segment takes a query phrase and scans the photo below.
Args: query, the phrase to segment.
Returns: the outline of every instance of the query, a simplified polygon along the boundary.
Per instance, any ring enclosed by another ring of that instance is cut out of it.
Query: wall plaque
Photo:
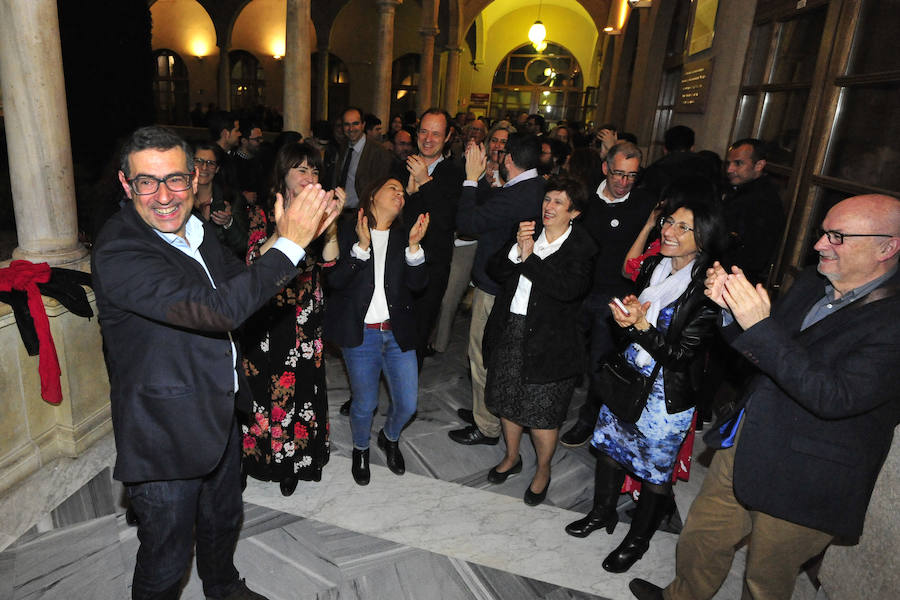
[[[704,113],[709,93],[709,87],[711,83],[712,67],[713,60],[711,58],[684,64],[678,87],[678,93],[674,111],[682,113]]]

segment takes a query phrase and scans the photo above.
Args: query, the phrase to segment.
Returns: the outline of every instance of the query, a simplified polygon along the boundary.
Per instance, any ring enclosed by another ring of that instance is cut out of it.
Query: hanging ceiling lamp
[[[546,47],[546,42],[544,41],[546,37],[546,29],[540,19],[540,16],[542,4],[542,0],[539,1],[538,18],[530,28],[528,33],[528,37],[535,49],[539,52],[543,51]]]

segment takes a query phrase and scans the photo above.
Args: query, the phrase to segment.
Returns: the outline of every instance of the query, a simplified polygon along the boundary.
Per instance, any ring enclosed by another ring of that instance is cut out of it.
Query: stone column
[[[227,111],[231,109],[231,98],[230,61],[229,57],[230,43],[219,44],[219,60],[217,70],[218,96],[218,103],[219,109]]]
[[[310,20],[310,0],[287,0],[286,32],[284,66],[284,129],[299,131],[305,136],[309,135],[311,111],[310,100],[311,71],[310,67],[311,45],[309,24]]]
[[[0,69],[10,176],[19,246],[13,252],[13,258],[58,265],[72,263],[86,256],[88,251],[78,242],[75,190],[56,0],[31,0],[27,2],[0,0]]]
[[[391,83],[394,37],[394,24],[396,8],[403,0],[376,0],[378,16],[378,28],[375,67],[375,76],[376,80],[373,113],[380,118],[386,130],[390,122],[391,88]]]
[[[320,120],[329,120],[328,109],[329,96],[328,94],[330,81],[329,66],[329,45],[326,43],[318,45],[318,87],[317,110],[317,118]]]
[[[434,65],[434,44],[435,38],[439,32],[439,29],[433,27],[429,28],[424,27],[419,30],[423,40],[422,53],[420,58],[419,77],[417,100],[417,111],[419,115],[432,106],[432,89]]]
[[[459,84],[461,47],[447,47],[448,54],[445,101],[445,109],[449,112],[451,116],[455,116],[459,105]]]

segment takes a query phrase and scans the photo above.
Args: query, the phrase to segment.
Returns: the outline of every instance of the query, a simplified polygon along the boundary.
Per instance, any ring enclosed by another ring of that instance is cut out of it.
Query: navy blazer
[[[733,483],[736,497],[751,509],[845,538],[857,538],[862,532],[865,514],[880,468],[891,446],[894,430],[900,419],[898,360],[900,353],[900,297],[895,286],[900,285],[900,272],[881,287],[894,287],[894,295],[868,303],[864,297],[800,332],[801,323],[813,304],[824,296],[825,280],[811,269],[802,273],[768,317],[742,333],[736,324],[722,331],[732,336],[732,345],[762,372],[748,386],[745,418],[736,448]]]
[[[480,289],[492,295],[497,295],[500,291],[500,285],[490,277],[486,270],[488,261],[516,232],[520,222],[531,220],[539,221],[544,193],[544,181],[540,176],[503,188],[491,188],[483,202],[478,201],[479,188],[472,186],[462,186],[457,215],[457,227],[461,233],[476,236],[478,241],[472,272],[472,279]]]
[[[204,238],[199,250],[216,285],[215,289],[200,264],[164,240],[146,224],[129,203],[105,224],[92,251],[92,271],[110,381],[111,410],[117,450],[114,478],[126,482],[195,478],[211,472],[219,462],[227,442],[235,411],[234,360],[228,335],[298,273],[296,267],[281,251],[269,252],[249,269],[222,246],[207,223],[204,227]],[[241,399],[249,407],[249,388],[239,368]]]
[[[354,221],[342,223],[339,232],[340,257],[334,266],[325,269],[324,273],[327,290],[324,331],[326,339],[342,347],[356,347],[363,343],[364,319],[375,290],[374,249],[370,244],[370,258],[364,261],[351,256],[351,248],[358,240]],[[390,230],[385,261],[384,287],[392,329],[396,341],[403,351],[414,349],[416,342],[416,325],[412,292],[423,290],[429,280],[425,263],[412,267],[406,262],[405,251],[408,245],[408,237],[405,227],[395,227]]]

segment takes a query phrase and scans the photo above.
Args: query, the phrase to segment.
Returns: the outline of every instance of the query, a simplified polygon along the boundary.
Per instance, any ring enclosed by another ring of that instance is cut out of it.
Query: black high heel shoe
[[[523,499],[526,504],[530,506],[536,506],[540,504],[545,500],[549,487],[551,481],[549,477],[547,483],[542,491],[538,493],[533,492],[531,489],[531,483],[526,490]]]
[[[487,476],[487,481],[493,484],[499,484],[505,482],[510,475],[516,474],[521,472],[523,465],[521,455],[519,455],[516,463],[511,468],[506,471],[502,472],[497,471],[497,467],[496,466],[490,469]]]
[[[611,510],[597,512],[591,511],[583,518],[573,522],[565,527],[565,531],[570,535],[581,538],[586,537],[596,530],[604,528],[609,535],[613,533],[619,521],[617,512],[614,504]]]
[[[298,484],[298,478],[293,476],[289,476],[282,479],[279,483],[280,490],[283,496],[291,496],[294,492]]]

